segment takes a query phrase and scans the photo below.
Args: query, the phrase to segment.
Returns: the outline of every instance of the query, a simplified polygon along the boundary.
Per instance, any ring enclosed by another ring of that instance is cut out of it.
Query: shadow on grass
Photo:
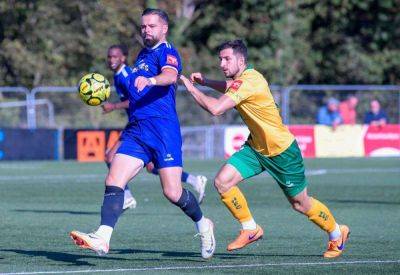
[[[5,249],[1,252],[11,252],[32,257],[44,257],[52,261],[62,263],[66,263],[70,266],[87,266],[91,267],[99,265],[94,261],[112,261],[127,262],[131,263],[136,262],[153,262],[158,263],[164,261],[169,262],[172,260],[178,262],[185,262],[200,263],[208,260],[202,259],[200,253],[196,252],[163,251],[157,250],[127,249],[112,250],[111,253],[103,257],[92,255],[88,255],[84,253],[78,255],[69,253],[39,250],[6,249]],[[267,254],[241,253],[239,254],[234,252],[232,253],[215,253],[214,258],[225,260],[241,259],[245,258],[256,257],[320,257],[320,255],[280,254]],[[146,258],[136,258],[141,254],[157,254],[157,256]],[[112,255],[128,255],[129,253],[136,257],[128,258],[116,257]],[[88,260],[93,260],[95,263],[89,263]]]
[[[61,214],[82,215],[100,215],[100,212],[96,211],[81,211],[61,210],[33,210],[19,209],[15,209],[12,211],[23,213],[36,213],[57,214]],[[168,216],[180,216],[183,214],[179,213],[146,213],[140,212],[130,211],[126,213],[131,213],[137,216],[163,216],[161,217]]]
[[[72,264],[76,266],[95,266],[95,264],[92,264],[82,259],[98,259],[101,257],[97,256],[83,255],[79,255],[61,252],[56,252],[36,250],[32,250],[10,249],[5,249],[0,251],[7,252],[13,252],[15,253],[33,257],[45,257],[50,260],[59,262],[63,262]],[[126,259],[120,258],[104,257],[105,260],[124,260]]]
[[[201,254],[198,252],[190,252],[168,251],[151,250],[135,249],[118,249],[113,251],[113,253],[118,254],[140,254],[138,253],[147,254],[151,254],[155,253],[165,257],[188,257],[201,258]],[[267,254],[259,253],[261,254],[249,253],[244,253],[232,252],[230,253],[215,253],[213,258],[228,259],[242,258],[255,257],[321,257],[321,255],[316,255],[294,254]]]
[[[340,203],[346,203],[363,204],[374,204],[391,205],[400,205],[400,202],[391,202],[385,201],[361,200],[353,200],[355,199],[350,200],[334,199],[332,200],[326,200],[327,202]]]
[[[119,250],[111,251],[111,253],[103,257],[95,255],[80,254],[80,255],[62,252],[47,251],[39,250],[6,249],[2,249],[0,251],[5,252],[11,252],[28,256],[33,257],[44,257],[48,259],[56,262],[60,262],[67,263],[74,266],[95,266],[98,264],[90,263],[86,260],[94,259],[93,260],[117,261],[144,262],[152,262],[169,261],[172,259],[164,259],[159,257],[169,255],[171,257],[181,257],[174,259],[174,261],[193,262],[202,262],[201,258],[200,260],[181,258],[184,257],[200,257],[200,253],[186,253],[158,251],[144,250],[144,252],[137,252],[141,250],[128,250],[131,252],[118,253]],[[132,254],[134,253],[149,253],[160,254],[160,256],[155,258],[128,258],[114,257],[111,255],[120,254]]]
[[[100,213],[101,212],[91,211],[78,211],[60,210],[30,210],[16,209],[12,211],[18,212],[31,213],[46,213],[63,214],[82,215],[99,215]]]

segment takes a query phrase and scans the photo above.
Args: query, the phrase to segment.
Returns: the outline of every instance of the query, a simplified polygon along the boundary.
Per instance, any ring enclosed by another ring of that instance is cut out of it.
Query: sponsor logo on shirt
[[[133,68],[132,70],[134,73],[140,70],[150,71],[149,70],[149,66],[144,63],[140,63],[140,64]]]
[[[167,58],[166,63],[167,64],[175,66],[178,66],[178,62],[176,57],[172,55],[167,54]]]
[[[236,80],[231,84],[230,89],[232,89],[233,91],[237,91],[239,89],[243,82],[242,80]]]

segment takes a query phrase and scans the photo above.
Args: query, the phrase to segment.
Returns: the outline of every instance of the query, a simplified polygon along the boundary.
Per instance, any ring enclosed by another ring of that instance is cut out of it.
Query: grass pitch
[[[230,253],[225,250],[228,242],[235,238],[240,227],[220,201],[210,181],[207,187],[207,194],[202,206],[203,212],[214,221],[216,228],[217,249],[214,258],[206,262],[201,259],[198,239],[194,238],[195,231],[192,222],[163,197],[157,177],[144,173],[140,174],[130,185],[138,202],[137,208],[126,212],[122,215],[113,234],[110,253],[105,257],[99,257],[90,251],[78,249],[69,238],[68,233],[74,229],[86,232],[96,229],[100,219],[99,213],[104,189],[103,183],[107,168],[102,163],[88,164],[73,162],[0,162],[0,233],[0,273],[46,274],[67,273],[126,274],[134,272],[155,273],[275,273],[327,273],[331,272],[352,273],[400,273],[400,158],[374,158],[354,159],[323,159],[307,160],[306,165],[309,183],[309,193],[328,205],[339,222],[349,224],[352,234],[343,257],[333,260],[324,260],[321,255],[326,246],[327,236],[303,216],[293,211],[278,186],[266,173],[240,184],[256,220],[265,230],[264,239],[237,252]],[[211,180],[224,161],[186,161],[184,170],[197,174],[204,174]]]

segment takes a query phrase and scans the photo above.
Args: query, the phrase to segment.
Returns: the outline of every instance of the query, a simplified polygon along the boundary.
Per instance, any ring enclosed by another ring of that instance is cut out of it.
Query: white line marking
[[[323,175],[327,173],[327,170],[325,169],[319,169],[317,170],[306,170],[305,173],[306,176],[310,176]]]
[[[350,168],[346,169],[327,169],[327,173],[329,174],[333,174],[352,173],[377,173],[381,172],[390,173],[400,173],[400,169],[398,168],[361,168],[353,169]]]
[[[232,265],[217,265],[195,266],[183,266],[159,267],[137,268],[113,269],[93,269],[81,270],[59,271],[47,271],[27,272],[5,273],[0,274],[7,275],[16,275],[39,274],[59,274],[84,273],[107,272],[121,272],[150,271],[178,270],[205,269],[211,269],[238,268],[249,268],[281,266],[318,266],[341,265],[346,265],[369,264],[400,264],[400,260],[365,260],[363,261],[356,261],[318,262],[309,262],[297,263],[293,262],[289,263],[276,263],[254,264]]]

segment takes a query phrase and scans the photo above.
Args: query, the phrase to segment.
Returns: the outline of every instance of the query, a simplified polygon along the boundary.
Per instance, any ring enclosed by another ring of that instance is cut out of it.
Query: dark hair
[[[147,15],[152,14],[158,15],[166,24],[169,24],[169,19],[168,14],[164,11],[160,9],[147,8],[143,11],[142,16],[143,16]]]
[[[246,63],[248,57],[247,48],[243,41],[241,40],[235,40],[233,41],[227,41],[223,43],[217,47],[218,52],[220,52],[223,50],[231,48],[236,55],[237,53],[243,56]]]
[[[119,49],[122,53],[123,55],[127,57],[129,55],[129,51],[127,46],[120,44],[113,44],[115,45],[111,45],[108,50],[115,49]]]

